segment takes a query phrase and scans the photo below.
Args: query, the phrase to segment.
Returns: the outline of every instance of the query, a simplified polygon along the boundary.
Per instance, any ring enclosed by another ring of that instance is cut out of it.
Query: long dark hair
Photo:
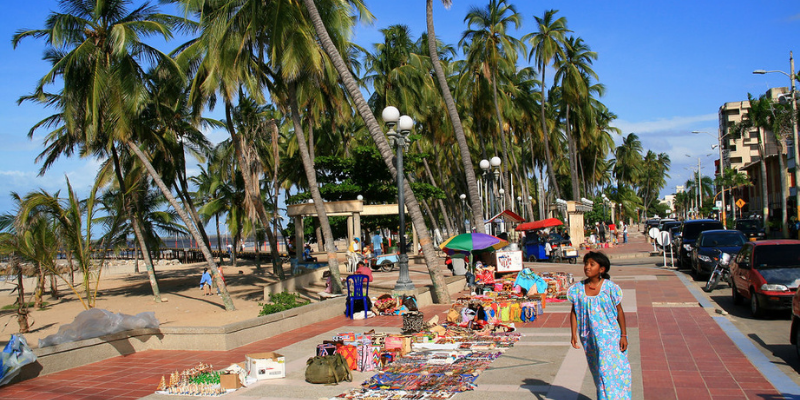
[[[605,268],[605,272],[600,273],[603,279],[610,279],[609,271],[610,269],[610,261],[608,257],[603,253],[598,251],[599,252],[590,252],[586,253],[583,259],[584,265],[589,260],[594,260],[601,268]]]

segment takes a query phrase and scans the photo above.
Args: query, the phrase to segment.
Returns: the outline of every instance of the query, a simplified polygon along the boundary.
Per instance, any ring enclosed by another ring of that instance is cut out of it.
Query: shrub
[[[271,294],[269,303],[258,303],[262,308],[258,316],[262,316],[284,311],[294,308],[309,304],[311,302],[301,300],[300,296],[296,294],[287,292]]]

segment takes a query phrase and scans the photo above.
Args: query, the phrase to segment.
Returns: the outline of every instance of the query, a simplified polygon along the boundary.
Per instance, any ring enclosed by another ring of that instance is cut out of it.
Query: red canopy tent
[[[516,231],[524,231],[535,230],[545,228],[558,226],[563,225],[563,222],[555,218],[551,218],[543,220],[528,222],[521,224],[516,227]]]

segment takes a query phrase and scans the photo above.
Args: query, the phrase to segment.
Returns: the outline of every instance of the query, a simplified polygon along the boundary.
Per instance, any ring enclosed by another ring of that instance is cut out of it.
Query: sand
[[[226,265],[223,270],[236,310],[227,312],[219,295],[204,296],[199,284],[202,271],[206,264],[200,263],[183,265],[163,262],[155,267],[161,293],[162,303],[155,302],[146,271],[140,261],[141,273],[135,273],[132,262],[120,262],[109,266],[102,272],[96,307],[114,312],[134,315],[146,311],[154,311],[161,326],[219,326],[238,321],[257,317],[261,308],[258,303],[263,303],[263,287],[277,280],[271,272],[271,264],[264,265],[261,273],[252,265],[239,263],[239,267]],[[31,308],[29,316],[30,332],[23,334],[32,348],[38,347],[39,340],[58,331],[59,326],[72,322],[77,315],[85,309],[66,283],[60,280],[58,286],[60,298],[54,299],[50,296],[48,279],[44,301],[48,304],[41,310]],[[5,345],[11,335],[19,331],[16,309],[0,310],[0,345]],[[0,281],[0,307],[13,304],[16,299],[15,284]],[[26,300],[33,301],[34,279],[25,279]],[[288,270],[288,263],[283,267]]]

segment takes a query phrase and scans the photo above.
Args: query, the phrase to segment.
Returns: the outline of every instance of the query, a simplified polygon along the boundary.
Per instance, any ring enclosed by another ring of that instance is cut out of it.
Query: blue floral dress
[[[631,399],[631,369],[626,354],[620,351],[619,345],[621,333],[617,318],[618,314],[616,306],[622,301],[622,290],[616,283],[604,279],[599,293],[595,296],[587,296],[583,282],[579,282],[570,287],[567,294],[568,299],[572,302],[577,316],[577,329],[579,337],[586,354],[587,360],[597,388],[597,399]]]

